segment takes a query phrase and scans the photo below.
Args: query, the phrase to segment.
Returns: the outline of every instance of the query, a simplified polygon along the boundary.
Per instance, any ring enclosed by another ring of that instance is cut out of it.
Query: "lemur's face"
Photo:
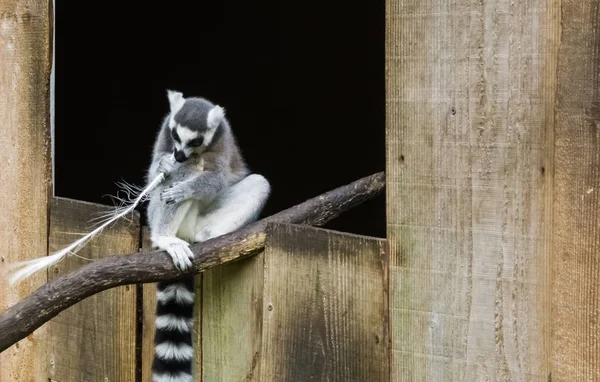
[[[210,144],[217,128],[224,118],[224,110],[219,106],[213,106],[208,104],[204,101],[196,99],[184,99],[182,93],[170,91],[168,91],[169,100],[171,105],[171,116],[169,120],[169,126],[173,143],[175,159],[180,163],[188,160],[194,154],[201,155]]]
[[[194,153],[200,154],[204,141],[204,136],[197,131],[194,131],[184,126],[177,124],[171,129],[171,136],[173,140],[174,148],[174,153],[175,159],[179,162],[185,162]]]

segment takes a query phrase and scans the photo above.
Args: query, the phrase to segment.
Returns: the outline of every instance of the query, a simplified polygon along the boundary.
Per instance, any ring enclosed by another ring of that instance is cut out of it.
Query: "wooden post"
[[[558,58],[558,78],[555,135],[556,149],[554,174],[553,233],[554,240],[552,270],[553,280],[552,326],[553,330],[552,353],[552,381],[600,381],[600,55],[599,46],[600,2],[591,0],[561,1],[561,33],[560,54]]]
[[[555,98],[560,24],[560,2],[548,0],[517,1],[499,0],[491,1],[387,0],[386,65],[387,81],[387,207],[390,268],[392,352],[392,381],[439,381],[480,380],[547,381],[550,375],[551,325],[552,214],[554,163]],[[589,9],[586,20],[573,16],[570,22],[574,36],[580,32],[577,21],[591,26],[597,16]],[[576,44],[596,53],[595,40],[579,34]],[[597,71],[597,64],[572,52],[563,52],[592,70]],[[582,217],[590,228],[595,220],[590,203]],[[582,242],[591,259],[592,230]],[[591,289],[587,289],[589,301],[600,296]],[[581,75],[592,86],[597,86],[592,76]],[[597,151],[599,139],[587,147]],[[597,126],[586,124],[590,136]],[[591,155],[587,160],[571,163],[592,164]],[[573,173],[575,183],[584,179]],[[564,213],[578,213],[567,206]],[[577,9],[579,3],[565,2]]]
[[[0,162],[2,166],[0,173],[0,305],[0,312],[18,302],[46,281],[46,272],[40,272],[16,286],[7,286],[6,266],[11,263],[39,257],[47,253],[48,227],[48,206],[51,195],[51,163],[49,111],[49,93],[51,42],[50,2],[34,0],[0,0]],[[44,326],[0,354],[0,380],[4,382],[46,380],[46,347]]]

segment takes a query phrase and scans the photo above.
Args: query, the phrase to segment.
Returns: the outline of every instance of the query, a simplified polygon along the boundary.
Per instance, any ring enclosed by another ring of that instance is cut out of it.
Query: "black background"
[[[154,6],[148,2],[128,1],[94,3],[56,0],[56,124],[55,135],[56,195],[105,204],[113,203],[107,195],[116,195],[116,182],[123,180],[142,186],[155,135],[168,108],[166,89],[180,90],[187,96],[203,96],[223,106],[251,170],[267,177],[271,183],[272,194],[262,216],[267,216],[329,190],[385,169],[385,63],[384,58],[385,4],[383,0],[353,3],[339,0],[291,2],[269,1],[173,1]],[[385,193],[377,198],[341,215],[326,228],[385,238]]]

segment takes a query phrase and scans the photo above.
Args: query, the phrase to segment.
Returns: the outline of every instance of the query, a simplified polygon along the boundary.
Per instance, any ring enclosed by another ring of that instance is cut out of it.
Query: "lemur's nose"
[[[175,151],[174,155],[176,161],[181,163],[186,161],[187,159],[183,151]]]

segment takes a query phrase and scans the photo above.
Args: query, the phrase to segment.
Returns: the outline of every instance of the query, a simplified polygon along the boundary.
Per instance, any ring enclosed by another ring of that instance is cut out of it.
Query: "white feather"
[[[160,173],[155,178],[146,188],[140,191],[136,198],[128,202],[121,199],[122,205],[116,208],[114,212],[103,217],[104,222],[92,231],[63,249],[51,255],[13,264],[8,269],[21,269],[13,273],[9,280],[10,285],[21,281],[34,273],[57,263],[70,253],[74,254],[78,251],[94,237],[110,224],[134,210],[136,206],[144,200],[149,192],[157,185],[164,180],[164,174]],[[125,190],[128,194],[137,193],[137,189],[125,184]]]

